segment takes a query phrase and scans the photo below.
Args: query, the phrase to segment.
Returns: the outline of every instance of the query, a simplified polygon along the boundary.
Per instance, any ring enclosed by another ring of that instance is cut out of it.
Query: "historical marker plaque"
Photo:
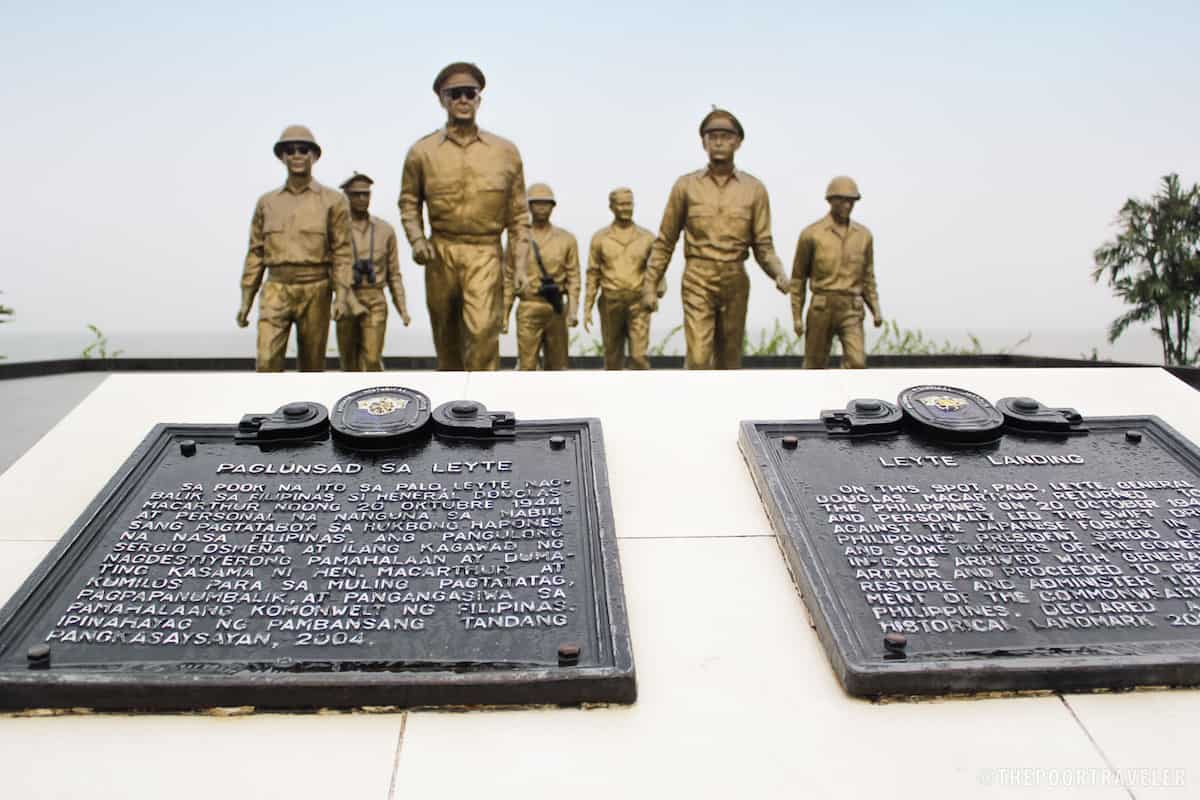
[[[347,395],[329,411],[317,403],[292,403],[271,414],[247,415],[237,426],[158,425],[0,614],[0,707],[187,708],[232,705],[287,708],[316,707],[633,702],[636,690],[600,426],[593,418],[525,422],[466,400],[433,407],[422,393],[400,387],[382,387]]]
[[[1072,409],[1050,409],[1029,398],[1006,398],[993,405],[978,395],[951,387],[923,385],[902,392],[896,404],[864,398],[812,421],[742,422],[740,444],[795,580],[840,681],[852,695],[886,695],[1200,684],[1200,450],[1156,417],[1083,418]]]

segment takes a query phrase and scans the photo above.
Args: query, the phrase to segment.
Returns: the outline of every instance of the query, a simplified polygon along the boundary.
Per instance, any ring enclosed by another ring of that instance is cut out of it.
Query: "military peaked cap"
[[[451,82],[454,77],[461,75],[468,75],[474,79],[472,83],[480,89],[484,88],[486,84],[485,76],[477,65],[467,62],[454,62],[443,68],[436,76],[433,83],[433,91],[439,95],[443,89],[459,85],[471,85],[463,81],[455,81]]]
[[[744,128],[735,115],[726,110],[714,107],[702,120],[699,129],[702,137],[707,130],[725,130],[736,133],[740,138],[745,139]]]

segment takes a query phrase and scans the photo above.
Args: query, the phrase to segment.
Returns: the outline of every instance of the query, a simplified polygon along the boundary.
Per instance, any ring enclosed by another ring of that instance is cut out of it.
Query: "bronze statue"
[[[353,264],[353,293],[367,310],[365,315],[355,318],[343,318],[337,321],[336,328],[340,362],[343,371],[379,371],[383,370],[382,355],[386,330],[388,309],[383,287],[390,290],[395,307],[406,327],[411,323],[399,264],[397,239],[394,229],[385,221],[369,214],[372,180],[369,176],[357,172],[340,185],[349,201],[351,220],[351,237]]]
[[[781,293],[788,293],[788,279],[773,246],[768,195],[761,181],[734,166],[734,156],[744,140],[744,128],[731,112],[714,108],[700,123],[700,135],[709,159],[708,167],[678,178],[669,197],[657,238],[653,245],[643,285],[643,304],[649,311],[657,308],[656,285],[665,272],[679,236],[685,228],[685,269],[681,283],[687,353],[686,366],[690,369],[737,369],[741,364],[750,281],[743,264],[750,250]]]
[[[514,290],[520,291],[527,277],[529,213],[526,203],[522,160],[515,145],[478,127],[475,120],[486,78],[475,64],[455,62],[440,70],[432,86],[447,114],[447,126],[419,140],[409,150],[404,165],[399,205],[402,225],[412,248],[414,262],[425,266],[426,294],[439,370],[492,370],[498,368],[503,291],[501,232],[507,230],[516,266]],[[426,239],[421,207],[428,211],[431,236]]]
[[[623,186],[609,193],[609,207],[613,214],[613,222],[596,233],[592,238],[589,251],[586,298],[584,302],[584,328],[590,330],[592,323],[592,311],[598,289],[601,332],[606,370],[622,370],[626,364],[626,349],[628,345],[628,366],[632,369],[648,369],[647,351],[649,344],[650,312],[642,303],[641,292],[654,235],[633,222],[633,192]],[[666,282],[664,277],[657,283],[656,292],[658,299],[666,293]]]
[[[519,292],[515,287],[516,259],[511,247],[506,262],[504,309],[502,329],[506,333],[514,296],[520,298],[517,314],[518,365],[521,370],[537,370],[540,356],[545,370],[562,370],[568,367],[568,344],[567,327],[578,325],[577,311],[580,288],[580,269],[576,239],[569,231],[550,225],[550,219],[557,202],[549,185],[538,183],[528,187],[526,194],[532,219],[530,246],[534,271]]]
[[[350,290],[352,253],[348,204],[342,193],[322,186],[312,178],[312,166],[322,153],[309,128],[295,124],[285,129],[274,146],[274,153],[288,171],[284,187],[267,192],[258,199],[254,212],[241,284],[243,297],[235,319],[239,327],[246,327],[254,297],[262,285],[259,309],[256,369],[262,372],[282,372],[291,325],[297,328],[298,362],[300,371],[323,371],[329,328],[331,295],[334,319],[365,314],[366,310]]]
[[[791,302],[795,333],[799,336],[806,334],[803,313],[807,284],[811,283],[812,299],[808,310],[804,368],[822,369],[827,366],[832,338],[836,334],[842,345],[842,367],[847,368],[864,368],[866,364],[863,327],[864,305],[871,311],[876,328],[883,324],[876,287],[873,263],[873,238],[869,229],[849,219],[854,206],[861,196],[855,182],[850,177],[838,176],[831,181],[825,193],[831,213],[802,230],[798,241],[792,275]]]

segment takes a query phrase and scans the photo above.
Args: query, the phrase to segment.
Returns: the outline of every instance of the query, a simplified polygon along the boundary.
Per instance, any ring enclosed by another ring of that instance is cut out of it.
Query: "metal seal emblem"
[[[343,445],[355,449],[385,449],[397,446],[405,442],[428,436],[431,432],[431,404],[429,398],[421,392],[404,387],[387,386],[360,390],[343,397],[336,403],[330,415],[330,424],[335,438]]]
[[[967,402],[964,398],[945,395],[936,395],[923,397],[918,400],[925,405],[943,412],[955,412],[967,406]]]
[[[922,385],[907,388],[898,395],[897,403],[903,415],[905,426],[916,433],[950,444],[981,444],[996,441],[1003,433],[1004,417],[988,400],[973,392],[955,387],[942,385]]]
[[[373,416],[385,416],[406,407],[410,401],[406,398],[395,396],[382,396],[357,400],[357,407]]]

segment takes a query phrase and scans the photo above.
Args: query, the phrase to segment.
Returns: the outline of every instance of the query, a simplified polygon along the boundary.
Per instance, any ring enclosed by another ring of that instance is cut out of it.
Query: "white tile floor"
[[[475,794],[561,796],[568,786],[574,799],[622,796],[789,798],[900,797],[957,798],[980,796],[982,771],[1012,765],[1047,768],[1063,765],[1101,769],[1104,763],[1057,697],[1041,697],[984,701],[876,704],[846,697],[829,669],[772,537],[623,540],[621,546],[640,690],[640,701],[630,708],[593,711],[518,711],[469,717],[425,712],[410,715],[398,775],[398,788],[412,796],[434,795],[455,765],[466,757],[474,768],[457,776],[454,789],[461,797]]]
[[[244,800],[282,800],[286,798],[389,798],[404,714],[275,715],[261,714],[233,717],[170,715],[148,716],[91,715],[0,720],[0,788],[5,798],[80,800],[84,798],[134,798],[150,800],[212,800],[217,797]]]
[[[1127,779],[1138,799],[1193,797],[1200,796],[1200,760],[1198,744],[1200,737],[1200,691],[1165,690],[1110,694],[1066,695],[1065,700],[1100,748],[1117,768],[1129,772]]]
[[[641,698],[632,707],[459,713],[213,716],[121,715],[0,718],[0,798],[319,797],[591,797],[664,795],[686,797],[1200,797],[1200,769],[1193,768],[1200,690],[875,704],[847,697],[838,686],[791,581],[736,445],[738,421],[753,418],[808,418],[857,396],[893,397],[909,384],[936,382],[963,386],[987,396],[1030,395],[1050,404],[1071,404],[1090,415],[1154,412],[1199,442],[1200,422],[1194,391],[1162,371],[1085,369],[827,372],[486,374],[300,375],[118,375],[108,380],[0,479],[0,595],[7,596],[157,421],[227,422],[301,398],[331,404],[353,388],[395,382],[421,389],[436,403],[465,396],[523,417],[598,416],[603,421]],[[1106,768],[1158,768],[1185,785],[1155,787],[1153,774],[1123,773],[1129,786],[1106,786]],[[45,496],[50,477],[59,488],[52,501]]]

